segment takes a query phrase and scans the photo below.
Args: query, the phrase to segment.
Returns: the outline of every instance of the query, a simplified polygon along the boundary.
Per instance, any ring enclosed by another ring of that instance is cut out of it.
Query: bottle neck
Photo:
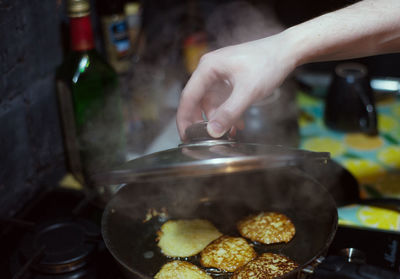
[[[80,17],[70,18],[70,31],[71,49],[74,51],[84,51],[94,49],[94,40],[92,28],[89,14],[88,16]]]

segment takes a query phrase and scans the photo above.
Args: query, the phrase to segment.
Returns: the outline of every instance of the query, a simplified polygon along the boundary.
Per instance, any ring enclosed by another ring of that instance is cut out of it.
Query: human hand
[[[226,47],[210,52],[203,56],[197,68],[183,90],[177,114],[177,125],[181,139],[185,140],[185,129],[193,123],[203,121],[203,112],[209,123],[207,127],[208,133],[213,137],[220,137],[233,127],[244,128],[239,118],[251,104],[271,94],[284,80],[297,64],[285,43],[284,35],[281,33],[270,37],[238,45]]]
[[[400,7],[400,0],[363,0],[339,10],[323,15],[289,28],[282,32],[266,38],[220,49],[209,53],[204,56],[183,91],[177,114],[177,124],[181,139],[185,141],[185,129],[192,124],[203,120],[202,113],[208,118],[207,131],[213,137],[219,137],[231,128],[239,123],[239,118],[252,103],[269,95],[283,82],[286,77],[295,67],[306,63],[337,60],[342,60],[366,56],[398,52],[400,48],[400,22],[398,18],[398,11]]]

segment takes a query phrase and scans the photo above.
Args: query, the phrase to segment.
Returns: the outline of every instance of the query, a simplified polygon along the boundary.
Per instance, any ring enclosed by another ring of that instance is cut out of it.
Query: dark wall
[[[62,52],[60,36],[60,24],[63,14],[63,0],[1,0],[0,5],[0,217],[11,215],[17,210],[42,187],[50,187],[56,184],[64,170],[64,160],[62,140],[55,90],[54,79],[55,69],[62,61]]]

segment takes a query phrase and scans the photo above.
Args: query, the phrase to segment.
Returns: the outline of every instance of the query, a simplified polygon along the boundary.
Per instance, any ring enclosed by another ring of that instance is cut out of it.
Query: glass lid
[[[189,176],[208,175],[259,170],[269,168],[283,167],[296,165],[305,160],[319,160],[324,163],[330,158],[329,153],[323,152],[312,152],[288,147],[238,142],[229,139],[226,135],[219,139],[211,139],[208,135],[206,129],[207,122],[201,122],[193,125],[185,131],[190,141],[180,145],[176,148],[150,154],[127,162],[110,172],[97,174],[93,177],[94,183],[113,184],[129,183],[145,179],[153,179],[167,177],[171,176],[176,177]]]

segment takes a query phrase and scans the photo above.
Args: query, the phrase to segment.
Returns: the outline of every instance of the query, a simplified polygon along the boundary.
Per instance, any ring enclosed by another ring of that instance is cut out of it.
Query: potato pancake
[[[272,212],[263,212],[256,215],[250,216],[238,222],[237,226],[240,233],[243,237],[265,244],[269,244],[285,242],[286,243],[290,241],[294,237],[295,233],[295,227],[289,218],[285,215],[280,213]]]
[[[283,275],[293,270],[298,267],[298,264],[285,256],[271,253],[264,253],[254,260],[251,261],[247,264],[235,272],[231,279],[270,279],[278,277]]]
[[[252,246],[249,245],[245,239],[240,237],[222,236],[211,243],[201,252],[201,256],[200,263],[205,267],[213,267],[221,269],[230,272],[234,272],[238,268],[244,265],[256,257],[257,255]]]
[[[156,279],[211,279],[213,278],[203,270],[195,265],[188,262],[175,260],[164,265],[162,267],[158,273],[153,277]]]
[[[215,227],[212,223],[207,220],[199,219],[194,219],[192,220],[170,220],[163,224],[158,234],[158,246],[160,247],[163,254],[170,257],[187,257],[195,255],[202,251],[208,244],[222,235]]]

